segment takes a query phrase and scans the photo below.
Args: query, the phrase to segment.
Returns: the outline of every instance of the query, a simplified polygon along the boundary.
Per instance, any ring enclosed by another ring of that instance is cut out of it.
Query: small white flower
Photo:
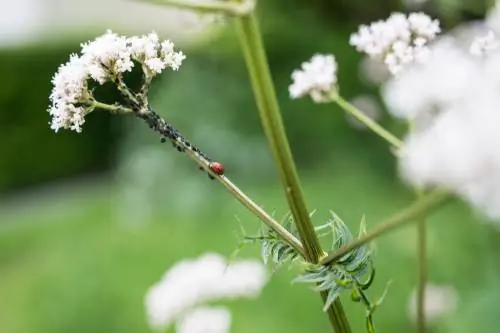
[[[131,71],[134,65],[131,59],[130,49],[127,43],[127,39],[114,33],[109,29],[105,34],[90,42],[84,43],[81,44],[82,50],[82,57],[88,62],[88,66],[93,67],[93,73],[91,73],[92,78],[101,84],[103,84],[116,74],[120,74],[126,72]]]
[[[395,75],[400,73],[408,64],[424,62],[428,56],[427,44],[436,37],[440,31],[439,22],[432,19],[424,13],[412,13],[407,16],[401,13],[394,13],[385,21],[382,20],[374,22],[368,26],[364,25],[360,26],[358,32],[350,36],[350,44],[356,47],[357,50],[365,53],[372,57],[380,59],[386,64],[391,73]]]
[[[149,323],[151,327],[166,328],[187,311],[199,304],[222,299],[253,298],[259,295],[263,287],[268,282],[268,275],[264,265],[259,261],[247,260],[237,261],[229,265],[225,259],[218,254],[208,253],[195,260],[183,260],[167,271],[161,280],[149,289],[145,297],[145,304]]]
[[[332,100],[332,94],[336,94],[337,72],[337,64],[333,55],[327,55],[317,54],[312,57],[310,61],[302,63],[300,70],[295,70],[291,75],[293,82],[289,87],[290,98],[295,99],[308,95],[317,103],[324,103]]]
[[[485,36],[476,37],[471,44],[469,51],[472,55],[482,56],[494,50],[498,49],[499,45],[500,45],[499,41],[495,35],[493,31],[490,30]]]
[[[177,333],[229,333],[231,321],[231,313],[226,308],[220,307],[198,307],[184,314],[177,324]]]
[[[430,283],[426,285],[424,293],[425,294],[424,301],[424,311],[427,325],[431,325],[444,316],[453,312],[457,308],[458,296],[456,290],[451,286],[443,286],[431,284]],[[414,289],[409,297],[408,306],[408,315],[413,322],[416,322],[416,289]]]

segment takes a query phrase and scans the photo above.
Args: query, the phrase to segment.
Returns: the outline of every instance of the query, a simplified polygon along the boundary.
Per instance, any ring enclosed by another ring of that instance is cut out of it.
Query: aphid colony
[[[206,161],[211,171],[217,175],[222,176],[225,170],[223,164],[214,161],[202,152],[181,135],[179,131],[163,119],[154,111],[150,110],[148,113],[139,115],[138,116],[145,120],[149,126],[149,127],[158,132],[162,135],[161,142],[164,143],[169,139],[172,143],[173,147],[177,149],[180,152],[185,152],[186,149],[190,149],[196,155]],[[214,179],[214,177],[209,173],[209,178]],[[205,169],[201,166],[198,168],[203,171]]]

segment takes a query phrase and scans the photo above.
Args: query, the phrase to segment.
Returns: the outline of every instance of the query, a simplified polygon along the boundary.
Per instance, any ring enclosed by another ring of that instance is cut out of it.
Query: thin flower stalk
[[[362,112],[353,105],[344,99],[340,95],[332,96],[333,101],[338,105],[346,112],[355,118],[375,133],[385,140],[395,148],[398,149],[402,147],[402,141],[383,127]]]
[[[274,158],[282,182],[284,187],[288,203],[296,224],[298,233],[303,243],[307,260],[315,264],[323,254],[306,206],[296,169],[286,135],[278,104],[276,95],[257,22],[253,13],[248,16],[237,18],[236,23],[240,36],[243,51],[259,111],[260,118]],[[342,306],[338,298],[328,310],[329,319],[335,332],[340,333],[350,333],[351,330]],[[325,302],[327,295],[323,291],[322,297]]]

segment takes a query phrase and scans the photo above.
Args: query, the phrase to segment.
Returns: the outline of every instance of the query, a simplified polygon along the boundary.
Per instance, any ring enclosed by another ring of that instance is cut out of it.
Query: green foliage
[[[326,311],[343,292],[350,292],[352,301],[362,303],[366,310],[366,328],[369,333],[375,332],[373,314],[385,297],[387,290],[387,286],[380,298],[375,302],[370,301],[366,292],[374,281],[375,273],[372,257],[372,251],[369,244],[358,247],[346,254],[337,261],[327,265],[312,264],[303,261],[301,255],[291,246],[287,243],[273,230],[262,225],[260,234],[256,236],[248,236],[242,228],[243,236],[243,241],[237,251],[246,243],[261,242],[261,254],[264,263],[273,262],[273,271],[287,263],[290,267],[295,263],[299,262],[304,271],[291,282],[313,284],[312,289],[317,292],[327,291],[327,297],[322,311]],[[352,241],[353,237],[345,223],[334,212],[330,211],[331,218],[325,223],[314,228],[320,238],[332,236],[332,244],[329,250],[334,252]],[[281,224],[292,234],[298,238],[299,236],[291,214],[287,214]],[[366,233],[366,224],[364,216],[360,225],[359,237]],[[361,280],[367,275],[366,281]],[[309,216],[314,216],[315,210]]]
[[[88,117],[83,135],[62,131],[56,134],[49,127],[49,115],[47,111],[51,86],[51,78],[61,63],[67,61],[70,53],[76,50],[68,45],[55,48],[42,46],[4,51],[0,52],[0,70],[2,77],[0,84],[0,143],[0,193],[16,188],[35,184],[50,180],[72,176],[76,174],[106,169],[111,165],[113,158],[112,154],[116,142],[120,121],[113,117],[113,125],[109,115],[101,113]],[[75,41],[74,46],[79,45]]]

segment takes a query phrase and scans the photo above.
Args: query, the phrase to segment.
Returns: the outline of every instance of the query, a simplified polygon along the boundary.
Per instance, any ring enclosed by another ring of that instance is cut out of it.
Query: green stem
[[[417,269],[418,273],[417,294],[417,314],[416,327],[418,333],[426,333],[425,313],[424,309],[425,303],[425,292],[427,281],[428,270],[427,263],[427,222],[426,215],[422,213],[422,215],[417,223]],[[425,194],[423,188],[419,186],[416,186],[416,193],[417,199],[421,199]],[[408,121],[410,132],[414,130],[414,122],[411,120]]]
[[[321,264],[326,265],[339,259],[349,252],[358,247],[369,242],[378,237],[393,230],[408,224],[432,210],[446,203],[451,201],[452,196],[448,191],[441,189],[436,189],[399,212],[380,224],[368,233],[352,242],[342,247],[335,252],[331,253],[320,261]]]
[[[282,239],[296,250],[303,256],[305,256],[305,251],[303,246],[299,240],[278,222],[271,217],[270,215],[254,202],[242,191],[235,185],[225,176],[218,176],[214,174],[212,175],[241,203],[247,208],[270,228],[280,235]]]
[[[367,116],[361,111],[344,99],[339,95],[334,95],[334,100],[343,110],[361,122],[375,133],[384,139],[388,142],[395,148],[399,149],[402,145],[402,141],[395,136],[380,125]]]
[[[245,59],[259,111],[260,118],[278,170],[281,181],[285,189],[286,197],[305,251],[305,259],[316,264],[323,253],[306,206],[296,169],[286,135],[278,104],[276,95],[255,14],[253,13],[248,16],[237,18],[236,22]],[[351,333],[350,327],[339,299],[338,298],[328,310],[328,315],[333,328],[336,333]],[[322,293],[323,301],[327,294]]]
[[[224,13],[233,16],[245,16],[252,12],[255,6],[255,0],[246,0],[240,3],[218,0],[220,1],[209,1],[203,0],[199,1],[193,0],[188,1],[184,0],[137,0],[139,1],[166,6],[170,6],[182,9],[186,9],[204,13]]]
[[[112,112],[129,113],[133,113],[133,110],[129,108],[121,106],[114,105],[112,104],[108,104],[93,100],[91,101],[90,101],[80,102],[85,105],[91,107],[91,109],[89,113],[93,111],[96,108]]]
[[[417,251],[418,261],[417,265],[418,273],[417,302],[417,333],[426,333],[424,306],[425,300],[425,291],[428,271],[427,268],[427,224],[426,217],[424,212],[417,223]],[[423,191],[417,190],[417,198],[421,199],[423,195]]]

